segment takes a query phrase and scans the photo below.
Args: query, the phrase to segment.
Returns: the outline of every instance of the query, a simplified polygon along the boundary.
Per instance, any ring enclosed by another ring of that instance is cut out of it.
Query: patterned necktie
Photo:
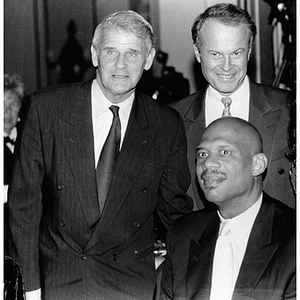
[[[211,290],[210,300],[229,300],[232,298],[233,290],[233,271],[234,265],[233,254],[233,250],[231,240],[229,224],[226,221],[221,223],[221,227],[220,234],[216,243],[214,259],[213,264],[213,274]]]
[[[232,102],[232,99],[229,97],[224,97],[226,98],[222,98],[221,101],[223,103],[224,107],[223,114],[222,112],[222,117],[231,116],[230,110],[230,106]]]
[[[118,106],[112,106],[109,108],[113,114],[113,121],[109,133],[102,150],[98,162],[96,172],[97,181],[98,197],[99,205],[102,213],[104,206],[109,190],[110,186],[115,170],[117,162],[120,147],[121,133],[121,126],[119,116],[118,114],[119,108]]]

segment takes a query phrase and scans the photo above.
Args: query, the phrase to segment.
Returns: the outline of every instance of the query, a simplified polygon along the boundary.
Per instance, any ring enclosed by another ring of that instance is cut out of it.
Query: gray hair
[[[98,48],[101,43],[102,38],[105,31],[122,29],[122,30],[133,33],[137,37],[145,42],[145,46],[149,52],[152,47],[153,49],[155,43],[153,29],[149,22],[145,20],[142,16],[135,12],[130,10],[125,11],[119,11],[111,14],[104,18],[102,22],[96,27],[92,41],[95,48]]]

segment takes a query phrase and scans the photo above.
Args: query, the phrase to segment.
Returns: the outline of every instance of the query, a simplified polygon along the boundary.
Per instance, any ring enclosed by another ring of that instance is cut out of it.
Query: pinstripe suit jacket
[[[250,234],[245,253],[238,275],[233,294],[232,300],[267,300],[296,299],[296,223],[294,210],[264,193],[261,207],[255,220]],[[213,264],[214,252],[219,230],[220,220],[216,211],[198,210],[175,221],[168,233],[167,241],[168,257],[164,265],[162,280],[162,287],[161,300],[172,299],[182,300],[193,299],[209,300],[210,294]]]
[[[175,218],[192,210],[192,200],[185,194],[190,182],[190,177],[186,156],[186,140],[182,121],[178,113],[169,107],[160,105],[147,96],[137,92],[133,105],[116,170],[103,213],[99,213],[95,172],[91,103],[91,82],[87,82],[43,90],[32,95],[27,105],[28,111],[16,150],[16,162],[9,195],[9,216],[13,239],[11,247],[13,256],[23,269],[26,291],[41,288],[47,299],[151,299],[155,283],[155,272],[153,252],[153,211],[157,208],[166,226]]]
[[[273,197],[280,199],[289,206],[295,208],[295,198],[289,178],[289,171],[291,167],[291,163],[286,157],[288,150],[288,128],[290,120],[290,116],[289,107],[292,95],[288,92],[284,90],[258,84],[250,79],[250,99],[249,122],[253,124],[259,131],[263,139],[264,152],[268,159],[268,168],[264,182],[264,190]],[[202,134],[205,128],[205,106],[206,88],[178,102],[170,105],[180,113],[184,120],[187,138],[188,148],[188,157],[191,176],[191,184],[187,193],[194,199],[194,209],[200,209],[206,206],[206,201],[198,183],[195,169],[196,147],[199,145]]]

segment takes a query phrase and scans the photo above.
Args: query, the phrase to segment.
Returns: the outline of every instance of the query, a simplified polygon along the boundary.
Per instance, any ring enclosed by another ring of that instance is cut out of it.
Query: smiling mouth
[[[234,74],[230,75],[217,74],[219,75],[217,76],[224,80],[229,80],[233,78],[234,76]]]

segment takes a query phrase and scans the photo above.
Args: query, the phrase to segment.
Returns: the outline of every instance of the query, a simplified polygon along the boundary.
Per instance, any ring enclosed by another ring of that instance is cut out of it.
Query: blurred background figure
[[[14,146],[17,136],[20,118],[20,110],[22,105],[22,101],[24,97],[24,84],[20,75],[16,74],[10,75],[5,73],[4,78],[4,183],[5,187],[4,192],[4,202],[8,201],[7,200],[7,188],[11,178],[13,164],[13,160]]]
[[[21,270],[16,262],[11,258],[7,256],[7,242],[10,237],[9,235],[7,223],[8,223],[7,216],[7,194],[8,186],[10,183],[12,173],[14,157],[14,145],[16,141],[20,123],[20,111],[25,94],[24,89],[24,84],[20,75],[16,74],[9,75],[5,73],[4,78],[4,142],[4,149],[4,162],[3,166],[4,170],[4,244],[5,261],[4,270],[4,300],[14,299],[19,300],[24,299],[24,290]]]
[[[50,57],[49,65],[56,70],[59,75],[59,83],[70,83],[82,81],[86,66],[85,65],[84,51],[82,47],[76,38],[77,31],[77,27],[76,23],[74,19],[70,19],[68,23],[66,28],[68,35],[67,41],[63,47],[57,61],[53,61],[53,58]]]

